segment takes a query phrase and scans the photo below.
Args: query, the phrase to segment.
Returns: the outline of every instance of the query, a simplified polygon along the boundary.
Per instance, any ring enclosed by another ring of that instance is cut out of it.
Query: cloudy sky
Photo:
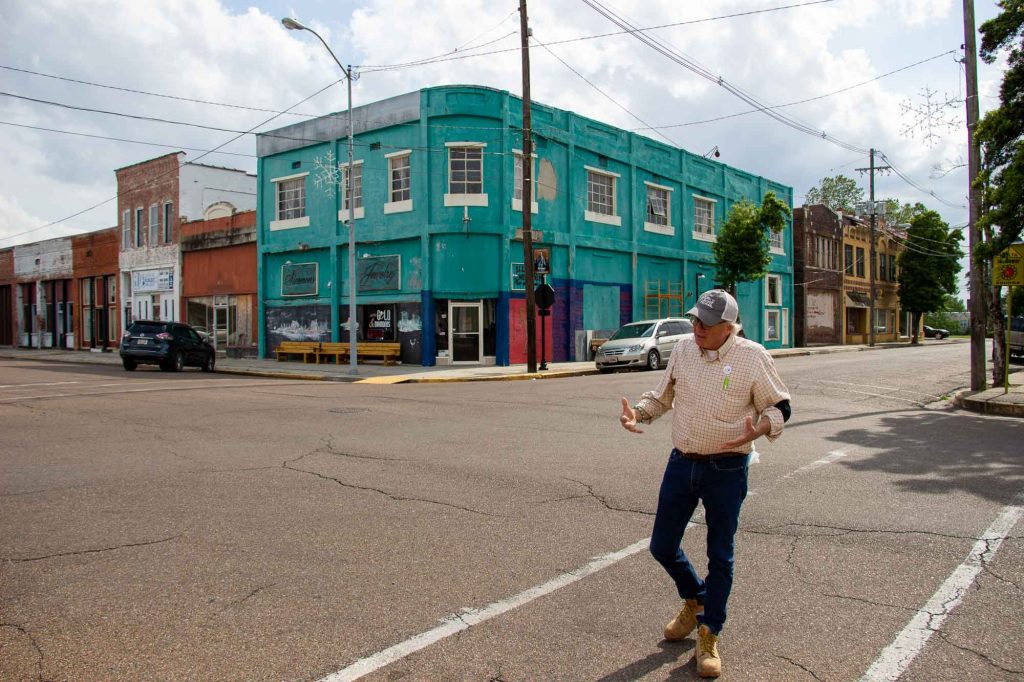
[[[343,62],[359,65],[353,95],[356,105],[432,85],[469,82],[521,93],[517,0],[266,0],[256,5],[239,0],[0,0],[0,247],[117,225],[114,168],[183,149],[191,160],[255,171],[255,138],[247,134],[204,157],[203,153],[237,137],[230,131],[267,130],[301,120],[303,116],[274,114],[291,107],[302,115],[322,115],[345,107],[343,82],[305,100],[340,78],[338,67],[311,33],[285,31],[279,18],[291,15],[318,30]],[[535,45],[531,53],[533,99],[630,129],[654,127],[644,133],[701,154],[717,146],[725,163],[793,186],[796,204],[822,177],[844,173],[867,187],[867,178],[854,169],[868,166],[868,154],[849,149],[878,148],[911,184],[895,174],[876,178],[876,197],[923,202],[955,226],[967,222],[965,158],[962,2],[944,0],[599,0],[606,7],[639,27],[657,27],[648,33],[701,70],[766,106],[788,105],[777,111],[816,134],[802,133],[761,113],[728,91],[645,45],[580,0],[532,0],[529,10]],[[979,66],[981,111],[995,106],[1004,65]],[[998,13],[993,1],[977,1],[976,25]],[[378,69],[443,55],[449,59],[415,67]]]

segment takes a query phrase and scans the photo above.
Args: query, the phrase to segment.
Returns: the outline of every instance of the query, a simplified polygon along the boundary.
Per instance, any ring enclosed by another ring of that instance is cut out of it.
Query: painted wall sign
[[[295,263],[282,265],[281,286],[281,296],[309,296],[318,294],[318,263]]]
[[[510,291],[525,291],[525,263],[511,263],[511,270]],[[543,280],[539,273],[535,273],[535,288],[541,284]]]
[[[164,268],[132,272],[132,291],[139,293],[158,291],[169,291],[174,289],[174,268]]]
[[[389,255],[357,259],[357,292],[399,290],[401,286],[400,265],[401,260],[399,255]]]

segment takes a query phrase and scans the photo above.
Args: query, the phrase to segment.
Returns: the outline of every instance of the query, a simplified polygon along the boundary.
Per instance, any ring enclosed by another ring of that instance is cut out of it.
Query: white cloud
[[[483,50],[505,52],[411,68],[362,73],[353,90],[356,105],[442,83],[474,83],[520,93],[519,17],[513,6],[482,0],[351,0],[341,4],[308,0],[292,9],[270,0],[258,7],[229,8],[217,0],[164,0],[160,2],[40,0],[32,3],[6,3],[0,11],[4,65],[128,88],[271,109],[288,107],[341,77],[337,66],[312,34],[283,30],[277,17],[291,13],[316,28],[345,64],[396,64],[495,41]],[[775,105],[813,97],[869,79],[961,45],[963,23],[951,0],[866,0],[855,3],[844,1],[659,29],[653,35],[762,102]],[[793,187],[797,201],[822,177],[840,172],[855,177],[868,158],[794,131],[758,113],[695,124],[748,110],[746,104],[625,34],[553,45],[550,49],[622,106],[655,126],[691,124],[664,129],[664,135],[698,154],[718,145],[722,161]],[[0,246],[53,234],[50,229],[6,241],[2,238],[69,215],[116,194],[113,169],[166,153],[166,149],[0,126]],[[962,93],[962,73],[949,56],[838,95],[779,111],[858,146],[882,148],[904,173],[957,204],[965,193],[966,173],[957,170],[938,180],[928,179],[933,165],[966,156],[963,128],[947,133],[933,148],[904,135],[899,102],[915,97],[923,85],[941,92]],[[273,114],[156,98],[4,71],[4,91],[83,106],[245,131]],[[82,112],[0,97],[0,121],[206,149],[230,140],[233,134]],[[531,50],[533,96],[536,100],[630,129],[642,124],[590,87],[543,48]],[[617,27],[577,0],[551,0],[530,6],[535,42],[546,43],[617,31]],[[644,27],[748,11],[760,5],[750,0],[715,1],[636,0],[605,4]],[[877,194],[930,203],[953,223],[966,221],[966,211],[942,206],[891,175],[878,178]],[[80,231],[116,225],[115,204],[111,203],[66,222],[66,230]],[[301,111],[320,115],[345,108],[343,83],[297,107]],[[981,68],[982,107],[994,106],[1003,64]],[[255,171],[253,157],[211,155],[202,161]],[[254,155],[254,139],[248,135],[225,150]],[[978,24],[996,13],[991,2],[978,2]],[[282,115],[269,128],[301,120]]]

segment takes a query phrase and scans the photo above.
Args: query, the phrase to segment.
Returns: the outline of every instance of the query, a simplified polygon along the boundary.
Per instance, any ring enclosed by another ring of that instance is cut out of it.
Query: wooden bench
[[[283,341],[275,350],[277,360],[280,361],[291,355],[298,355],[302,357],[304,363],[311,360],[316,361],[320,346],[320,342],[296,341]]]
[[[385,365],[395,365],[401,353],[401,345],[397,342],[359,342],[357,346],[357,355],[359,360],[367,358],[380,358]],[[350,346],[349,342],[322,342],[315,358],[318,363],[332,357],[337,364],[349,358]]]
[[[349,342],[322,342],[316,356],[317,364],[333,356],[336,364],[340,364],[343,358],[347,359],[349,355]],[[361,347],[358,349],[361,351]]]

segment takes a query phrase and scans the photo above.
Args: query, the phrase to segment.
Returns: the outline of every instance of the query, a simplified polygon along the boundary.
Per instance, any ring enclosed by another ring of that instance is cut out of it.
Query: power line
[[[230,108],[268,113],[274,113],[314,118],[318,115],[298,112],[280,111],[264,108],[205,100],[152,92],[98,83],[19,68],[6,65],[0,65],[0,69],[23,73],[51,79],[106,89],[167,99]]]
[[[161,178],[179,171],[180,166],[155,176],[147,181],[120,191],[112,197],[65,217],[34,228],[10,235],[0,237],[0,241],[4,241],[38,231],[66,221],[88,212],[117,199],[127,193],[151,185]],[[202,158],[232,143],[246,134],[250,134],[258,128],[272,121],[283,114],[278,113],[254,126],[250,130],[241,133],[211,150],[199,156],[194,160],[180,165],[190,165]],[[289,109],[296,107],[315,97],[341,81],[339,80],[331,83],[298,102]]]
[[[836,145],[854,152],[867,154],[868,150],[844,141],[780,113],[765,105],[719,76],[715,75],[693,60],[687,58],[668,45],[647,35],[644,29],[640,29],[594,0],[583,0],[581,1],[652,49],[697,75],[718,85],[771,118],[800,132],[826,140]]]
[[[652,130],[663,138],[672,145],[676,147],[681,146],[662,133],[657,128],[651,127],[648,123],[628,109],[614,98],[608,94],[578,71],[553,51],[547,45],[540,45],[549,53],[576,75],[589,85],[599,93],[632,117],[642,123],[646,128],[636,129],[639,130]]]
[[[964,205],[958,205],[950,202],[940,197],[932,190],[928,190],[912,180],[896,167],[884,152],[879,152],[880,156],[887,163],[895,174],[917,190],[930,196],[949,207],[963,209],[968,208]]]
[[[836,0],[811,0],[806,2],[716,16],[699,19],[682,21],[663,24],[640,29],[644,31],[698,24],[759,14],[829,3]],[[486,52],[461,55],[454,55],[450,53],[412,62],[389,65],[356,65],[361,72],[371,72],[401,69],[461,59],[519,51],[521,47],[516,47]],[[598,39],[630,33],[630,29],[554,41],[544,45],[551,46]]]
[[[251,154],[201,149],[182,146],[136,140],[71,131],[57,129],[16,123],[4,121],[0,121],[0,125],[4,125],[40,131],[50,132],[97,139],[144,145],[189,151],[217,153],[217,154],[246,157],[257,158],[255,155]]]

